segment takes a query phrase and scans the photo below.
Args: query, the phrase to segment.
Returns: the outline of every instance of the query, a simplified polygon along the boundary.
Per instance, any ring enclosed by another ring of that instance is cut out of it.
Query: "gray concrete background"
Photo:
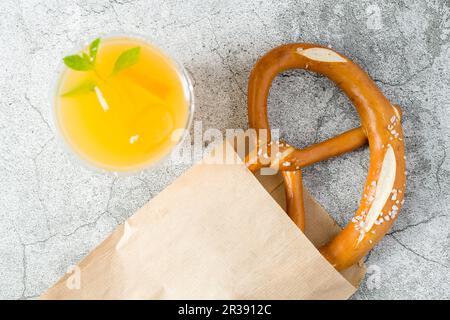
[[[145,34],[184,64],[193,77],[197,102],[196,120],[202,119],[204,128],[215,127],[221,129],[247,127],[246,106],[246,86],[249,72],[256,59],[272,47],[289,42],[314,42],[329,45],[352,58],[367,70],[391,101],[403,107],[408,170],[407,200],[392,231],[371,253],[367,262],[376,276],[364,282],[353,298],[370,299],[450,298],[449,212],[450,72],[450,2],[446,0],[422,1],[128,1],[81,0],[77,1],[1,0],[0,5],[0,189],[0,298],[13,299],[35,298],[84,256],[135,210],[159,192],[187,168],[165,163],[138,176],[116,178],[92,172],[72,162],[56,141],[48,93],[61,57],[82,39],[107,32],[120,30]],[[328,80],[302,72],[290,72],[276,78],[269,100],[272,126],[285,128],[281,135],[299,148],[359,125],[357,115],[347,99]],[[359,151],[305,169],[305,184],[342,226],[357,207],[368,163],[368,150]]]

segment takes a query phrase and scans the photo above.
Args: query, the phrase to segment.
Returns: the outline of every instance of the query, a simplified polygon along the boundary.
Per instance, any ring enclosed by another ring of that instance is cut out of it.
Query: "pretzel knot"
[[[370,163],[360,205],[350,223],[335,237],[319,249],[322,254],[336,269],[341,270],[353,265],[366,255],[382,238],[390,228],[404,202],[405,184],[406,180],[403,135],[400,107],[391,104],[368,75],[347,57],[328,48],[317,45],[297,43],[285,45],[275,48],[258,60],[250,75],[248,91],[248,111],[250,127],[256,129],[267,129],[267,136],[265,142],[258,139],[256,155],[246,157],[246,165],[253,172],[264,167],[271,167],[282,171],[286,193],[287,213],[300,229],[304,230],[305,225],[301,168],[329,158],[349,152],[364,145],[368,142],[370,150]],[[287,69],[303,69],[318,73],[327,77],[340,87],[353,103],[361,119],[361,127],[350,130],[325,141],[298,150],[284,142],[271,141],[267,110],[267,99],[272,81],[277,74]]]

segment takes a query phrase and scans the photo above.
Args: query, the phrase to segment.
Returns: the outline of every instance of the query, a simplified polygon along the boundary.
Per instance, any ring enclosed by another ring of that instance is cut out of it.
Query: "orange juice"
[[[150,44],[140,39],[120,37],[100,39],[91,57],[88,46],[71,61],[80,65],[74,67],[65,60],[67,66],[60,79],[57,90],[55,110],[57,123],[64,138],[76,154],[89,163],[106,170],[117,171],[130,171],[142,169],[167,155],[178,141],[172,138],[172,134],[175,129],[186,128],[190,114],[190,93],[188,80],[172,60]]]

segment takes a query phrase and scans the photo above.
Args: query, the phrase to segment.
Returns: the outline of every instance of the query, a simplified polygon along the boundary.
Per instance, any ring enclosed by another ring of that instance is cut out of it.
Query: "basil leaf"
[[[89,48],[89,52],[91,59],[92,63],[95,63],[99,47],[99,45],[101,40],[100,38],[96,38],[90,45]]]
[[[123,52],[117,59],[114,66],[113,73],[114,74],[118,73],[124,69],[136,64],[139,58],[140,52],[140,47],[134,47]]]
[[[82,83],[76,87],[61,95],[61,97],[71,97],[75,95],[88,93],[94,91],[96,84],[93,80],[89,80],[83,83]]]
[[[63,58],[63,60],[66,66],[72,69],[79,71],[85,71],[90,70],[94,67],[93,66],[90,61],[85,58],[78,55],[71,55]]]

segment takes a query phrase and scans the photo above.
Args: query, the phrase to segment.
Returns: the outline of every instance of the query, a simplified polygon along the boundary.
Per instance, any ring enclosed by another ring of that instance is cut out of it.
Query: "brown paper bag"
[[[315,247],[325,242],[340,230],[324,210],[314,200],[308,192],[305,196],[306,222],[306,236],[295,226],[283,210],[284,194],[281,176],[255,176],[241,163],[235,164],[198,164],[194,166],[132,216],[74,268],[75,272],[66,275],[43,295],[41,299],[345,299],[351,296],[364,274],[363,266],[354,266],[340,274],[322,257]]]

